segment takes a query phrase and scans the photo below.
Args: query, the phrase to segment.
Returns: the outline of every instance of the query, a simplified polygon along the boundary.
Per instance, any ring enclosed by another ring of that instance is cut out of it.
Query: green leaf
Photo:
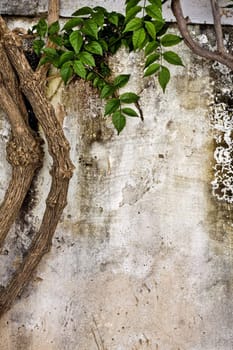
[[[176,45],[182,41],[183,39],[179,36],[172,34],[167,34],[163,36],[160,40],[161,44],[165,47]]]
[[[83,7],[73,13],[72,16],[83,16],[88,15],[93,13],[93,10],[89,7]]]
[[[83,27],[81,29],[83,33],[94,38],[98,40],[98,27],[96,23],[92,20],[86,20],[84,23]]]
[[[165,67],[163,65],[159,73],[158,78],[161,88],[162,86],[163,92],[165,92],[166,87],[170,79],[170,74],[169,70]]]
[[[145,7],[146,13],[151,17],[157,20],[157,21],[164,22],[162,15],[161,7],[160,9],[158,6],[154,5],[150,5]]]
[[[96,64],[95,65],[95,60],[92,54],[91,54],[88,52],[84,51],[79,54],[79,58],[83,64],[85,64],[89,66],[95,66]]]
[[[142,24],[142,19],[140,18],[135,18],[131,20],[127,23],[127,24],[123,32],[123,33],[125,32],[134,31],[139,29],[142,28],[143,22]]]
[[[74,72],[82,78],[85,79],[86,75],[86,70],[83,64],[80,60],[77,60],[73,62],[73,64]]]
[[[60,74],[65,84],[67,84],[68,80],[70,79],[73,74],[73,70],[72,65],[71,67],[72,62],[67,62],[61,67]]]
[[[129,116],[134,117],[139,117],[135,110],[134,110],[131,108],[123,108],[122,111],[123,113]]]
[[[119,14],[116,12],[113,12],[109,13],[107,17],[108,17],[108,21],[116,26],[118,26],[119,20]]]
[[[166,61],[171,64],[176,65],[184,66],[182,61],[178,54],[174,53],[176,52],[170,51],[168,51],[163,53],[163,56]]]
[[[122,93],[124,94],[120,95],[120,101],[124,103],[134,103],[138,101],[140,97],[134,93],[130,92],[126,92],[128,93]]]
[[[105,108],[105,115],[111,114],[113,113],[119,108],[120,104],[120,100],[117,98],[113,98],[111,99],[106,103]]]
[[[127,4],[126,9],[126,13],[132,8],[136,6],[141,0],[131,0],[124,2]]]
[[[70,34],[69,39],[70,42],[75,52],[75,53],[79,53],[80,50],[82,46],[83,42],[83,38],[80,32],[81,31],[75,30],[77,31],[74,31]]]
[[[88,74],[86,78],[86,80],[91,81],[92,79],[93,81],[96,76],[97,75],[93,72],[92,72],[88,73]]]
[[[60,29],[60,26],[58,21],[57,21],[53,23],[49,26],[48,30],[48,34],[50,35],[53,35],[58,33]]]
[[[151,41],[153,42],[149,42],[146,47],[145,50],[145,54],[148,55],[150,54],[154,51],[159,47],[159,43],[156,41]]]
[[[33,49],[38,56],[40,55],[41,51],[45,44],[43,40],[39,39],[41,40],[34,40],[33,43]]]
[[[152,39],[156,39],[156,32],[155,27],[153,23],[148,21],[145,21],[145,25],[147,32],[151,37]]]
[[[46,21],[44,19],[40,19],[37,25],[36,24],[37,33],[38,33],[40,37],[45,37],[45,36],[47,32],[48,28]]]
[[[91,42],[86,45],[85,44],[85,49],[90,52],[95,54],[102,55],[103,55],[103,50],[101,46],[98,42],[94,41]]]
[[[145,78],[147,76],[149,76],[157,72],[161,66],[160,64],[156,63],[152,64],[151,64],[146,70],[144,74]]]
[[[113,86],[109,85],[104,85],[101,91],[100,97],[103,98],[107,98],[111,96],[114,92],[114,90],[115,90]]]
[[[48,57],[52,59],[58,58],[59,56],[55,48],[44,48],[43,51],[46,55]]]
[[[143,48],[145,42],[146,36],[145,30],[142,28],[139,29],[133,32],[133,38],[132,36],[134,50],[138,49],[142,49],[142,46]]]
[[[120,88],[126,85],[129,80],[130,76],[129,74],[124,74],[117,76],[114,80],[113,85],[118,88]]]
[[[50,41],[54,43],[59,46],[63,46],[63,39],[60,35],[54,34],[53,35],[49,35],[51,36],[49,37]]]
[[[142,7],[140,6],[135,6],[131,8],[127,11],[126,12],[125,23],[129,22],[132,18],[134,18],[136,14],[142,10]]]
[[[160,58],[160,54],[158,53],[155,53],[151,54],[151,55],[147,57],[145,65],[145,67],[149,66],[150,64],[154,62]]]
[[[59,61],[59,65],[62,66],[65,62],[72,61],[70,60],[74,59],[74,57],[75,55],[73,51],[67,51],[65,52],[60,56]]]
[[[104,19],[105,17],[103,12],[95,12],[97,13],[93,13],[92,17],[95,22],[96,22],[98,26],[102,27],[104,23]]]
[[[112,121],[114,126],[116,129],[118,133],[119,136],[120,133],[124,128],[126,124],[126,119],[124,115],[119,111],[117,111],[113,114],[112,119]]]
[[[70,18],[72,19],[68,20],[62,29],[63,30],[64,30],[68,31],[77,26],[81,25],[83,23],[83,19],[79,18]]]
[[[162,1],[160,0],[148,0],[151,4],[156,6],[161,9],[162,7]]]
[[[101,46],[104,51],[108,51],[108,46],[107,42],[103,39],[99,39],[98,42]]]
[[[39,67],[47,63],[51,62],[50,58],[46,56],[43,56],[40,60],[38,65]]]

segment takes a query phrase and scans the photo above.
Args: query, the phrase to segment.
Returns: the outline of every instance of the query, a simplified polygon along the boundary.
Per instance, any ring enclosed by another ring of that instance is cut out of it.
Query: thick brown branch
[[[182,36],[183,36],[185,42],[190,49],[196,54],[202,57],[206,58],[210,60],[217,61],[225,65],[231,69],[233,69],[233,59],[232,55],[226,52],[219,52],[211,51],[202,47],[192,38],[188,29],[186,20],[184,17],[183,12],[181,6],[180,0],[172,0],[172,10],[177,21],[178,27]]]
[[[214,22],[215,31],[216,35],[217,45],[217,50],[220,52],[224,52],[225,50],[223,42],[223,35],[221,21],[220,9],[217,0],[210,0],[211,2],[212,11]]]

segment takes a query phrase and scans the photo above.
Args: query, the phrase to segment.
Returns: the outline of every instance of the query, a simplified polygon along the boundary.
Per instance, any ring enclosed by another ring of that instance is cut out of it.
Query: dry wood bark
[[[21,265],[15,272],[12,278],[6,287],[1,289],[0,294],[0,316],[9,309],[15,299],[22,291],[24,287],[30,280],[34,271],[44,254],[49,251],[51,244],[53,235],[61,215],[66,204],[67,193],[70,179],[72,175],[73,167],[72,163],[69,157],[69,145],[64,135],[61,125],[56,117],[54,109],[47,99],[44,89],[40,71],[34,73],[28,63],[25,57],[20,44],[14,34],[7,27],[3,19],[0,16],[0,36],[2,43],[3,51],[5,51],[9,60],[15,71],[19,80],[21,90],[30,103],[37,118],[44,132],[48,145],[49,152],[53,160],[53,166],[51,170],[52,183],[50,191],[46,201],[46,207],[39,231],[34,236],[31,245]],[[28,171],[26,159],[32,167],[30,158],[31,146],[37,143],[24,120],[23,114],[18,104],[14,101],[11,89],[7,90],[2,81],[0,85],[0,101],[4,102],[3,106],[8,116],[12,126],[12,133],[14,142],[9,144],[8,149],[8,157],[13,165],[12,185],[9,186],[2,208],[3,213],[8,208],[13,199],[12,197],[15,187],[14,178],[23,172]],[[32,176],[41,159],[41,152],[33,154],[35,162],[32,162],[34,167],[30,172],[29,177],[22,176],[23,186],[23,193],[27,192],[31,182],[29,180]],[[14,193],[16,197],[15,207],[17,213],[24,197],[22,193]],[[54,0],[50,2],[50,6],[53,10],[52,18],[58,14],[58,0]],[[8,221],[3,236],[5,237],[10,224],[15,218],[13,215]],[[32,138],[29,150],[26,140]],[[21,156],[21,150],[23,150],[23,156]],[[4,220],[3,214],[0,218]],[[17,167],[13,166],[17,163]]]

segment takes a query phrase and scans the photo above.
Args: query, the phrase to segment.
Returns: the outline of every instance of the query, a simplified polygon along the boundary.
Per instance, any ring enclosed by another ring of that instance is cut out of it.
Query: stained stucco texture
[[[89,84],[76,79],[66,89],[62,85],[52,99],[57,109],[61,103],[65,109],[64,129],[71,145],[71,156],[76,168],[70,187],[67,205],[55,235],[51,252],[44,257],[35,274],[33,280],[11,309],[0,321],[0,350],[7,350],[232,350],[233,337],[232,214],[232,205],[218,201],[212,194],[212,187],[215,144],[213,127],[210,122],[216,95],[218,67],[213,78],[213,68],[201,59],[194,58],[187,48],[181,44],[179,51],[183,58],[185,67],[172,68],[172,78],[165,95],[161,91],[155,78],[143,78],[143,56],[122,51],[110,62],[115,73],[132,73],[130,85],[126,88],[141,94],[141,104],[145,121],[135,118],[128,119],[126,128],[120,136],[116,135],[109,120],[103,118],[103,104]],[[30,234],[39,224],[50,182],[49,173],[50,159],[48,158],[35,183],[33,211],[23,221],[15,224],[1,256],[1,277],[4,284],[17,263],[8,253],[14,246],[24,250],[30,242]],[[6,121],[2,114],[0,139],[1,145],[1,199],[11,171],[4,160],[6,139],[8,134]],[[50,84],[50,95],[57,89],[58,79]],[[226,72],[225,78],[226,86],[230,79]]]

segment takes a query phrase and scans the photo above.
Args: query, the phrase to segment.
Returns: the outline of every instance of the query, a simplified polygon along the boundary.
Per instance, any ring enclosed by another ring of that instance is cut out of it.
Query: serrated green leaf
[[[129,22],[132,18],[134,18],[136,14],[142,10],[142,7],[140,6],[135,6],[131,8],[127,11],[126,12],[125,23]]]
[[[147,33],[151,36],[152,39],[156,39],[156,32],[155,27],[153,23],[148,21],[145,21],[145,25]]]
[[[44,19],[40,19],[37,25],[36,26],[37,32],[39,36],[43,38],[43,36],[44,38],[46,34],[48,29],[47,23]]]
[[[168,34],[164,35],[160,40],[160,43],[165,47],[176,45],[182,41],[183,39],[180,37],[176,35],[172,34]]]
[[[134,110],[131,108],[123,108],[122,111],[122,113],[126,114],[128,116],[135,117],[139,117],[135,110]]]
[[[40,55],[41,51],[45,44],[43,40],[39,39],[41,40],[34,40],[33,43],[33,49],[38,56]]]
[[[58,21],[57,21],[53,23],[49,26],[48,31],[48,33],[49,35],[53,35],[58,33],[60,29],[60,25]]]
[[[81,25],[83,23],[83,19],[81,18],[70,18],[72,19],[68,20],[62,29],[63,30],[64,30],[68,31],[77,26]]]
[[[176,52],[170,51],[168,51],[163,53],[163,56],[166,61],[171,64],[176,65],[184,66],[182,61],[178,54],[174,53]]]
[[[93,10],[89,7],[83,7],[73,13],[72,16],[80,16],[92,14]]]
[[[67,51],[65,52],[60,56],[59,61],[59,65],[62,66],[65,62],[72,61],[70,60],[74,59],[74,57],[75,55],[73,51]]]
[[[112,12],[107,15],[108,19],[108,21],[116,26],[118,26],[119,20],[119,14],[116,12]]]
[[[118,133],[119,136],[120,133],[124,128],[126,124],[126,119],[124,115],[119,111],[117,111],[113,114],[112,119],[112,121],[114,126],[116,129]]]
[[[151,17],[157,20],[158,21],[162,22],[165,20],[163,20],[161,8],[157,7],[159,6],[153,5],[149,5],[145,7],[146,13]]]
[[[80,60],[77,60],[73,62],[73,64],[74,72],[79,76],[84,79],[85,79],[86,75],[86,73],[87,73],[85,68],[83,64]]]
[[[145,43],[146,35],[145,30],[142,28],[139,29],[133,32],[133,36],[132,38],[134,50],[138,49],[142,49]]]
[[[125,32],[134,31],[139,29],[142,28],[143,24],[143,23],[141,18],[134,18],[128,22],[123,32],[123,33]]]
[[[108,115],[113,113],[119,108],[120,104],[120,100],[117,98],[113,98],[111,99],[106,103],[105,108],[105,115]]]
[[[170,74],[169,70],[165,67],[163,65],[159,73],[158,77],[159,83],[163,90],[164,93],[166,88],[166,87],[170,79]]]
[[[114,88],[113,86],[109,85],[104,85],[101,91],[100,97],[103,98],[107,98],[111,96],[112,96],[112,93],[113,95],[115,89]]]
[[[120,94],[120,101],[124,103],[134,103],[138,101],[140,97],[134,93],[130,92],[126,92],[127,93],[123,93],[121,96]]]
[[[160,58],[160,54],[158,53],[155,53],[151,54],[151,55],[147,57],[145,64],[145,68],[147,67],[154,62]]]
[[[149,42],[146,47],[145,50],[145,54],[148,55],[150,54],[154,51],[159,47],[159,43],[156,41],[151,41],[153,42]]]
[[[153,63],[155,64],[151,64],[146,70],[144,74],[145,78],[147,76],[149,76],[155,73],[160,69],[161,65],[157,63]]]
[[[81,29],[83,33],[94,38],[98,40],[98,27],[96,23],[92,20],[86,20],[84,23],[84,24]]]
[[[79,55],[79,58],[83,64],[85,64],[89,66],[95,66],[95,60],[93,56],[93,55],[88,52],[83,51],[83,53],[82,51]]]
[[[75,30],[77,31],[73,31],[69,36],[69,40],[75,52],[75,53],[79,53],[80,50],[82,46],[83,42],[83,38],[80,32],[81,31]]]
[[[129,80],[130,76],[129,74],[124,74],[117,76],[114,80],[113,85],[118,88],[120,88],[126,85]]]
[[[61,67],[60,74],[65,84],[67,84],[68,80],[70,79],[73,74],[73,70],[72,65],[71,67],[72,62],[67,62]]]
[[[90,52],[95,54],[102,55],[103,55],[103,50],[101,46],[98,42],[94,41],[91,42],[86,45],[85,44],[85,49]]]

